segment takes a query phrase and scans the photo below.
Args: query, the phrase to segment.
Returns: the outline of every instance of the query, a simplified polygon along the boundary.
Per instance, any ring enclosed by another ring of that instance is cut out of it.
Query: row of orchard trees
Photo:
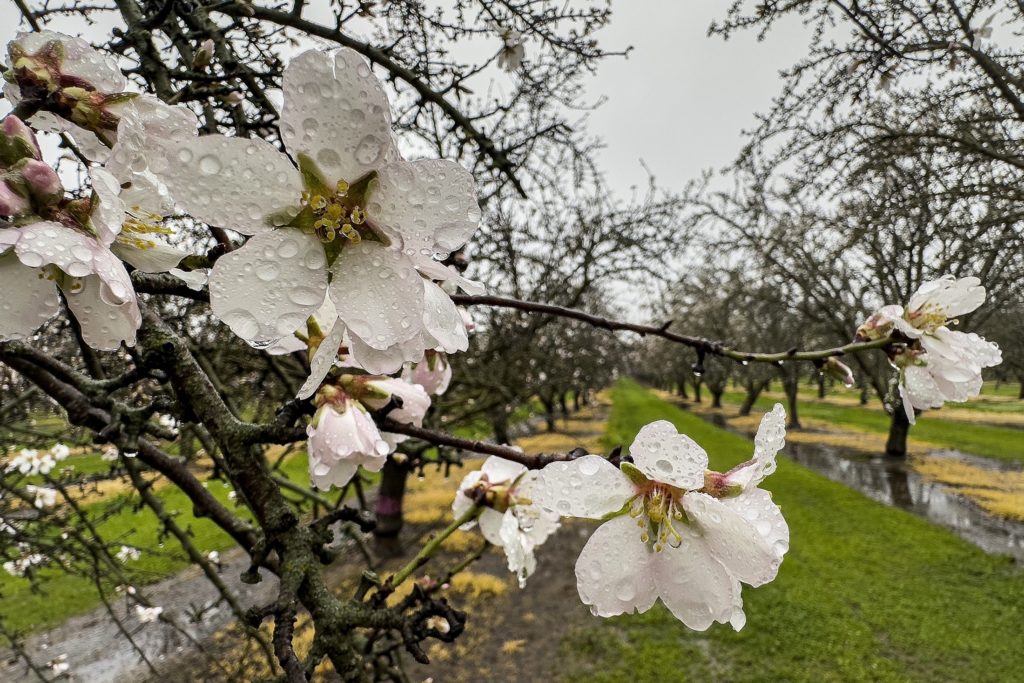
[[[727,180],[708,175],[688,188],[688,223],[702,234],[699,263],[731,263],[731,267],[690,271],[665,300],[666,315],[699,327],[706,336],[758,348],[846,343],[862,320],[883,302],[903,301],[923,283],[945,274],[980,277],[989,292],[985,307],[960,321],[1001,345],[1005,359],[992,378],[1024,381],[1024,285],[1024,41],[1024,5],[1011,1],[854,3],[808,0],[786,3],[737,0],[711,32],[727,38],[743,30],[770,32],[779,21],[798,16],[809,26],[809,55],[784,72],[782,92],[757,122]],[[865,393],[882,397],[893,417],[888,452],[905,454],[907,422],[888,380],[892,375],[883,356],[862,354],[848,361]],[[728,377],[736,378],[753,398],[774,376],[764,367],[737,368],[705,359],[701,380],[716,399]],[[792,367],[774,372],[791,397],[799,381]],[[688,377],[691,362],[666,351],[677,376]],[[795,403],[790,402],[790,421],[799,423]]]

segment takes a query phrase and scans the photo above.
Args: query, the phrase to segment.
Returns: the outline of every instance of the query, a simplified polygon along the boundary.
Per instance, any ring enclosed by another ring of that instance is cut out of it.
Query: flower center
[[[641,541],[653,547],[654,551],[659,552],[667,545],[674,548],[679,547],[683,539],[681,534],[676,530],[675,525],[688,523],[682,504],[683,490],[658,482],[652,482],[641,490],[640,494],[634,499],[628,514],[635,519],[641,530]]]
[[[154,248],[157,244],[152,240],[147,238],[146,235],[172,235],[174,230],[161,224],[162,216],[144,210],[136,206],[128,210],[120,232],[117,237],[118,242],[129,245],[141,250]]]
[[[302,197],[303,206],[308,208],[313,215],[312,232],[324,243],[333,242],[339,234],[354,244],[360,243],[362,237],[356,226],[364,225],[366,217],[365,211],[358,203],[358,199],[349,195],[350,186],[345,180],[338,180],[334,194],[328,195],[304,190]]]
[[[916,328],[929,332],[933,332],[947,322],[946,314],[942,308],[935,304],[928,304],[918,309],[908,313],[907,318]]]

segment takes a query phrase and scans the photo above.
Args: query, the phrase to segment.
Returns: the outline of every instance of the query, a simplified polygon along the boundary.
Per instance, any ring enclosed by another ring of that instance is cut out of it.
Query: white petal
[[[605,617],[634,612],[642,613],[651,608],[657,599],[657,590],[652,572],[655,555],[641,539],[641,531],[634,520],[626,514],[605,522],[592,535],[578,558],[575,568],[578,592],[583,603],[589,606],[594,614]]]
[[[771,545],[777,557],[782,558],[789,549],[789,527],[782,514],[780,507],[773,501],[770,493],[764,489],[756,488],[750,488],[735,496],[720,499],[721,503],[728,508],[732,509],[754,527],[757,532]]]
[[[101,243],[108,246],[121,231],[125,218],[125,207],[119,196],[121,191],[119,182],[113,175],[101,168],[93,168],[90,172],[90,176],[92,189],[96,196],[96,200],[91,211],[90,219]]]
[[[742,614],[739,584],[714,557],[701,538],[684,531],[684,543],[678,548],[667,546],[656,555],[652,576],[657,585],[657,593],[673,615],[689,628],[699,631],[707,630],[714,622],[726,623],[738,618],[737,603]]]
[[[310,363],[310,375],[297,393],[298,399],[306,399],[313,395],[321,385],[338,358],[338,354],[345,332],[345,327],[340,321],[336,321],[317,349]]]
[[[525,465],[496,456],[489,456],[480,470],[491,484],[505,484],[510,483],[522,475],[527,469]]]
[[[520,528],[518,519],[511,509],[504,514],[499,532],[502,547],[506,555],[508,569],[516,575],[520,588],[525,587],[526,579],[536,570],[536,560],[534,554],[534,545]]]
[[[388,100],[381,83],[373,76],[366,59],[346,47],[334,51],[310,50],[293,58],[284,71],[283,82],[284,103],[280,128],[286,146],[293,155],[305,154],[316,163],[327,182],[333,185],[338,180],[355,181],[368,172],[400,157],[391,130],[391,115]]]
[[[42,272],[37,269],[24,266],[13,252],[0,256],[0,292],[4,292],[0,300],[0,339],[23,339],[31,334],[59,311],[60,305],[56,287],[53,281],[45,278]]]
[[[84,277],[95,272],[94,259],[97,254],[105,249],[95,238],[55,222],[45,221],[20,227],[20,237],[15,248],[19,259],[27,266],[35,268],[50,264],[55,265],[65,273],[74,277]]]
[[[755,437],[755,449],[753,459],[729,472],[728,482],[746,487],[754,487],[777,470],[776,456],[785,444],[785,411],[781,404],[776,403],[772,410],[765,413],[762,419]]]
[[[353,363],[372,374],[390,375],[398,371],[404,364],[422,356],[424,343],[421,335],[383,350],[372,348],[357,337],[349,335],[348,344]]]
[[[898,384],[898,389],[903,409],[910,425],[916,425],[916,415],[912,397],[903,382]]]
[[[255,346],[262,347],[287,335],[304,326],[307,318],[323,303],[327,288],[326,257],[321,243],[314,237],[292,228],[282,228],[254,236],[241,248],[224,255],[215,263],[209,282],[212,312],[239,336]]]
[[[26,53],[33,54],[37,53],[50,42],[56,41],[63,46],[64,58],[59,68],[62,74],[81,78],[87,81],[98,91],[105,94],[124,92],[127,88],[127,81],[113,58],[97,51],[83,39],[48,30],[36,32],[21,32],[12,43],[21,47]]]
[[[412,338],[421,331],[424,306],[424,290],[421,279],[410,263],[400,252],[377,243],[365,241],[358,244],[345,246],[332,268],[330,293],[340,318],[344,321],[351,334],[375,349],[383,350]]]
[[[467,350],[469,342],[465,324],[458,308],[443,289],[429,280],[423,280],[424,290],[424,308],[423,325],[425,330],[433,339],[438,347],[447,353],[454,353]]]
[[[702,534],[704,540],[712,554],[736,579],[754,586],[762,585],[774,579],[777,574],[781,559],[766,536],[759,532],[755,525],[736,510],[723,504],[718,500],[702,493],[691,492],[683,496],[683,507],[688,517]]]
[[[662,482],[687,490],[697,489],[703,486],[708,457],[705,451],[689,437],[679,433],[673,424],[663,419],[643,426],[630,447],[629,452],[638,468],[651,479]]]
[[[455,162],[447,160],[423,160],[412,162],[397,162],[381,169],[368,201],[367,214],[374,223],[388,234],[402,241],[405,254],[418,264],[422,261],[430,262],[435,258],[443,259],[466,242],[479,225],[481,215],[472,175]]]
[[[460,288],[466,293],[472,295],[483,295],[487,290],[481,282],[467,279],[456,271],[454,267],[445,265],[439,262],[422,259],[416,262],[416,267],[422,274],[432,280],[438,280],[452,284]]]
[[[587,455],[570,461],[550,463],[539,472],[532,489],[532,498],[535,504],[542,508],[564,516],[583,517],[597,519],[621,509],[627,501],[636,495],[635,488],[626,475],[604,458],[594,455]]]
[[[215,226],[227,228],[249,235],[268,231],[272,226],[285,224],[299,212],[302,188],[300,174],[290,160],[270,143],[260,139],[237,138],[220,135],[206,135],[181,142],[168,160],[167,167],[160,177],[166,183],[178,206],[195,218]]]
[[[131,298],[123,302],[112,301],[110,296],[106,294],[106,284],[97,276],[90,276],[79,280],[81,287],[76,291],[72,292],[65,289],[64,293],[69,307],[78,321],[82,331],[82,337],[88,345],[96,349],[112,351],[117,350],[122,342],[132,347],[135,343],[136,332],[141,324],[141,314],[135,299]]]
[[[132,265],[137,270],[148,273],[155,273],[168,272],[176,267],[187,254],[183,251],[157,240],[140,235],[134,235],[133,239],[145,242],[147,246],[141,247],[134,241],[118,239],[111,245],[111,249],[118,257]]]
[[[499,546],[503,545],[500,531],[503,521],[505,515],[512,516],[513,520],[515,519],[510,511],[501,513],[491,508],[485,508],[481,513],[478,519],[481,532],[485,539],[492,544]]]

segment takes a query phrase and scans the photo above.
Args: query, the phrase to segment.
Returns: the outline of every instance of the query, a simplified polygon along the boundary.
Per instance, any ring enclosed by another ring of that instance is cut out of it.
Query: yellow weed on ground
[[[930,456],[916,456],[911,461],[912,468],[926,478],[943,483],[975,501],[980,506],[994,515],[1013,519],[1024,520],[1024,471],[1001,471],[990,468],[985,468],[954,458]]]

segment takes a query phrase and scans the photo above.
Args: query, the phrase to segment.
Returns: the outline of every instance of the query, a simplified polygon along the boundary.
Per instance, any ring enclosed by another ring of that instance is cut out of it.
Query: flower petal
[[[339,315],[351,334],[375,349],[383,350],[412,338],[421,331],[424,301],[424,289],[422,281],[407,258],[398,251],[373,242],[364,241],[344,248],[332,267],[331,296]]]
[[[714,622],[727,623],[734,620],[739,624],[742,613],[741,588],[739,582],[731,576],[714,556],[701,537],[693,535],[689,530],[684,532],[684,541],[680,547],[666,547],[656,555],[652,572],[652,579],[663,602],[673,615],[689,628],[699,631],[707,630]]]
[[[108,94],[122,92],[127,89],[127,81],[114,59],[97,51],[83,39],[48,30],[34,32],[20,32],[8,47],[16,45],[29,54],[36,54],[48,44],[52,42],[59,42],[63,49],[63,59],[59,68],[62,75],[80,78],[86,81],[101,93]]]
[[[744,487],[754,487],[777,470],[776,456],[785,444],[785,411],[781,404],[777,403],[772,409],[764,414],[755,437],[755,451],[751,460],[738,466],[729,472],[727,477],[730,484],[738,484]]]
[[[481,470],[491,484],[501,484],[510,483],[528,470],[525,465],[496,456],[490,456],[484,463]]]
[[[473,176],[457,163],[449,160],[421,160],[413,162],[400,161],[380,169],[378,178],[368,201],[367,213],[374,223],[388,234],[402,241],[405,254],[417,264],[444,258],[464,244],[479,226],[481,213],[476,195]]]
[[[92,348],[111,351],[118,350],[122,341],[129,346],[135,345],[136,332],[141,324],[141,315],[136,299],[132,297],[125,301],[119,301],[109,296],[107,285],[99,276],[90,276],[80,279],[81,287],[75,291],[63,290],[69,307],[80,325],[84,341]]]
[[[592,614],[605,617],[634,612],[642,613],[651,608],[657,599],[657,590],[652,573],[655,553],[640,539],[641,531],[631,517],[622,515],[605,522],[594,532],[581,553],[575,565],[578,592],[582,602],[590,607]]]
[[[437,347],[447,353],[454,353],[467,350],[469,343],[468,335],[464,321],[458,308],[443,289],[429,280],[423,280],[424,290],[424,306],[423,325],[425,330],[433,339]]]
[[[630,448],[629,452],[638,468],[651,479],[662,482],[687,490],[697,489],[704,485],[704,474],[708,464],[708,457],[705,451],[689,437],[678,432],[673,424],[665,420],[660,420],[644,426],[637,435]]]
[[[43,277],[42,271],[24,266],[14,253],[0,254],[0,289],[3,293],[0,303],[0,338],[5,340],[26,338],[58,312],[60,307],[56,286],[53,281]]]
[[[322,246],[316,238],[295,229],[285,228],[262,233],[253,237],[241,248],[224,255],[214,265],[209,282],[212,312],[239,336],[254,346],[262,348],[304,326],[306,320],[323,303],[327,288],[326,257]]]
[[[51,264],[56,266],[65,273],[74,277],[83,277],[95,273],[94,260],[97,253],[105,249],[95,238],[55,222],[43,221],[20,227],[20,237],[15,248],[19,259],[28,267],[36,268]]]
[[[416,336],[409,340],[392,346],[384,350],[378,350],[368,345],[357,337],[350,335],[347,342],[353,362],[358,366],[372,374],[390,375],[396,372],[407,362],[411,362],[415,359],[422,357],[424,342],[421,336]]]
[[[112,252],[141,272],[152,273],[170,272],[188,254],[161,241],[140,235],[134,235],[132,241],[116,240],[110,247]],[[139,242],[145,243],[146,246],[140,246]]]
[[[181,142],[168,160],[166,169],[160,175],[180,208],[199,220],[250,235],[268,231],[272,226],[285,224],[299,212],[302,188],[301,176],[289,159],[270,143],[260,139],[248,139],[214,135],[206,135]]]
[[[691,492],[683,496],[683,507],[690,520],[703,535],[703,539],[711,553],[729,572],[734,578],[754,586],[762,585],[774,579],[777,574],[781,560],[767,534],[760,533],[755,523],[737,510],[706,494]],[[772,520],[763,520],[770,525]]]
[[[629,499],[636,495],[635,488],[626,475],[605,459],[596,455],[588,455],[566,462],[556,462],[548,464],[539,472],[532,489],[532,498],[535,504],[542,508],[564,516],[583,517],[597,519],[621,509]]]
[[[503,541],[500,532],[504,515],[512,516],[512,512],[508,511],[501,513],[491,508],[485,508],[481,513],[478,519],[481,533],[488,542],[498,546],[503,546]]]
[[[345,326],[337,319],[331,329],[319,345],[310,362],[310,374],[297,393],[297,398],[306,399],[313,395],[321,385],[337,359],[339,350],[344,338]]]
[[[282,86],[284,97],[280,129],[286,146],[293,155],[304,154],[315,162],[327,181],[332,185],[338,180],[355,181],[368,172],[399,158],[391,129],[391,114],[388,99],[380,82],[372,73],[367,61],[359,54],[347,47],[331,51],[309,50],[293,58],[285,69]]]

